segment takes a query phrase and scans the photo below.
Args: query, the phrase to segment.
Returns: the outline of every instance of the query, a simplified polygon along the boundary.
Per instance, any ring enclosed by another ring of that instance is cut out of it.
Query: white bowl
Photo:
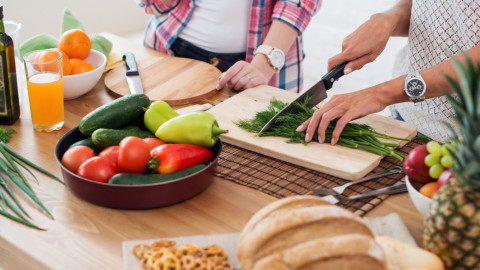
[[[97,83],[102,76],[106,65],[107,60],[104,54],[92,49],[89,55],[84,60],[89,63],[93,65],[95,69],[91,71],[79,74],[73,75],[68,75],[63,77],[64,91],[64,100],[74,99],[79,97],[89,92]]]
[[[432,199],[420,193],[412,184],[408,178],[408,176],[405,176],[405,180],[407,187],[408,192],[413,203],[419,212],[424,216],[427,214],[429,209],[432,202]]]

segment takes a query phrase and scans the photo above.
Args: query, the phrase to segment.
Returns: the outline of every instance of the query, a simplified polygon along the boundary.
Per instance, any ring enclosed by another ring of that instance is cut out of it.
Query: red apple
[[[407,176],[412,180],[421,183],[427,183],[435,180],[429,174],[429,166],[425,165],[425,157],[429,154],[427,150],[426,145],[421,145],[411,150],[407,156],[404,161],[404,170]]]
[[[437,180],[437,190],[438,190],[443,186],[449,183],[450,183],[451,178],[453,178],[453,174],[449,169],[445,169],[440,175],[438,179]]]

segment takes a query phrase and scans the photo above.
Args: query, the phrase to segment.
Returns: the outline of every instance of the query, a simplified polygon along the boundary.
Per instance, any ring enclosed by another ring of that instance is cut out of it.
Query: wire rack
[[[222,151],[217,164],[216,175],[239,184],[253,188],[268,194],[277,198],[281,198],[289,196],[312,194],[309,188],[330,188],[347,183],[349,181],[337,177],[286,162],[241,148],[230,144],[224,143]],[[404,174],[394,174],[351,186],[344,192],[344,196],[348,196],[365,192],[392,185],[397,183],[403,181]],[[336,204],[353,212],[358,215],[362,216],[384,201],[389,195],[384,195],[380,196],[350,201],[342,201]],[[369,174],[373,174],[394,166],[403,166],[402,162],[392,157],[386,157],[378,164],[380,165]],[[425,143],[422,139],[416,137],[401,148],[397,149],[400,153],[408,154],[410,150]]]

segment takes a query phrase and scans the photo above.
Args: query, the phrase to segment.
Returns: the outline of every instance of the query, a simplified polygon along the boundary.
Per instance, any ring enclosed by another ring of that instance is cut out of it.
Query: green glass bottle
[[[5,33],[5,29],[3,21],[3,5],[0,4],[0,125],[9,125],[15,123],[18,119],[20,115],[19,97],[18,92],[16,72],[14,49],[13,39]]]

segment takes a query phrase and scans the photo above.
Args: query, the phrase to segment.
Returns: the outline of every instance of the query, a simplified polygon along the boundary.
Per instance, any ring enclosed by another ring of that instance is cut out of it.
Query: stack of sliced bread
[[[405,269],[407,268],[392,268],[388,266],[386,253],[362,218],[355,216],[352,212],[326,202],[318,197],[305,195],[289,197],[277,201],[268,205],[259,211],[249,220],[241,234],[237,248],[237,254],[243,269],[247,270],[318,269],[316,270],[331,269],[339,270],[346,269],[368,270]],[[441,268],[421,268],[426,269],[443,269]]]

